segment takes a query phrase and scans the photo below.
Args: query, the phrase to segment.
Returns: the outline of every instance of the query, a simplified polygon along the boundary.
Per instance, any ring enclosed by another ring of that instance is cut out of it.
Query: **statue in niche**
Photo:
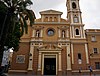
[[[65,32],[66,31],[62,30],[62,37],[65,38]]]
[[[39,37],[40,35],[40,31],[38,30],[36,30],[36,37]]]

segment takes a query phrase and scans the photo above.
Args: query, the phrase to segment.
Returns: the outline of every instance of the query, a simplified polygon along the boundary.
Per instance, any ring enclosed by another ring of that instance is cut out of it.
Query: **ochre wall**
[[[27,70],[28,66],[29,54],[29,43],[20,43],[20,46],[19,51],[15,52],[14,53],[12,59],[13,62],[11,64],[11,69],[14,70],[12,69],[17,70]],[[17,55],[25,55],[25,63],[16,63],[16,59]]]

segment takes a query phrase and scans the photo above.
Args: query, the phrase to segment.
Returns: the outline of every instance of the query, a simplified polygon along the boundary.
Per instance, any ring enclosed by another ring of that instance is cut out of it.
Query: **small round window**
[[[47,33],[49,37],[50,36],[53,36],[54,34],[54,30],[52,29],[48,29]]]

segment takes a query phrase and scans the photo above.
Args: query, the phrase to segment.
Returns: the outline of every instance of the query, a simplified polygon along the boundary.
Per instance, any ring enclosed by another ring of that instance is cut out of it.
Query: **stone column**
[[[70,76],[72,75],[71,70],[72,70],[71,67],[71,59],[70,55],[71,57],[70,52],[70,45],[67,45],[67,75]]]
[[[69,37],[69,32],[67,28],[66,38],[67,37]]]
[[[58,55],[58,60],[59,58],[58,62],[59,66],[58,64],[58,75],[61,76],[62,74],[62,66],[61,62],[62,64],[61,57],[61,52],[59,52]]]
[[[83,34],[84,38],[86,38],[85,35],[85,31],[83,29]]]
[[[41,28],[41,37],[43,37],[43,30]]]
[[[74,39],[75,35],[74,37],[75,33],[74,26],[72,26],[73,36]]]
[[[32,37],[35,37],[35,30],[33,28]]]
[[[38,71],[41,71],[41,52],[39,52],[38,64]]]
[[[58,14],[58,22],[60,22],[60,16]]]
[[[70,25],[70,36],[72,39],[72,27]]]
[[[80,34],[81,38],[83,38],[82,29],[81,25],[80,27]]]
[[[88,51],[87,44],[85,44],[85,48],[86,56],[86,60],[87,64],[89,64],[89,60]]]
[[[28,70],[31,71],[34,69],[32,68],[33,66],[32,67],[33,63],[33,58],[34,48],[32,44],[30,42],[30,48],[29,59]]]
[[[71,44],[71,48],[72,56],[72,64],[74,64],[74,55],[73,48],[73,44]]]
[[[71,62],[70,51],[70,45],[68,45],[67,48],[67,70],[71,70]]]
[[[61,51],[59,54],[59,71],[62,71],[61,65],[62,67],[61,62],[62,62],[61,59]]]

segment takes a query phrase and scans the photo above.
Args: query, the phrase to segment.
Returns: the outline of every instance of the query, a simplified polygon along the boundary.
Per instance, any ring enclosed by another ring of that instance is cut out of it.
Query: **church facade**
[[[31,73],[35,75],[70,75],[80,73],[78,72],[85,73],[90,73],[90,67],[92,68],[93,72],[98,73],[100,72],[100,30],[98,29],[90,29],[84,30],[84,25],[82,22],[81,10],[80,9],[79,0],[67,0],[66,7],[67,5],[67,19],[65,19],[61,18],[62,12],[54,10],[48,10],[42,11],[40,12],[41,18],[35,20],[35,22],[33,26],[31,27],[29,24],[28,29],[28,34],[24,34],[21,38],[21,41],[19,51],[13,53],[13,55],[11,61],[11,66],[9,72],[20,72]],[[29,22],[29,20],[26,21]]]

